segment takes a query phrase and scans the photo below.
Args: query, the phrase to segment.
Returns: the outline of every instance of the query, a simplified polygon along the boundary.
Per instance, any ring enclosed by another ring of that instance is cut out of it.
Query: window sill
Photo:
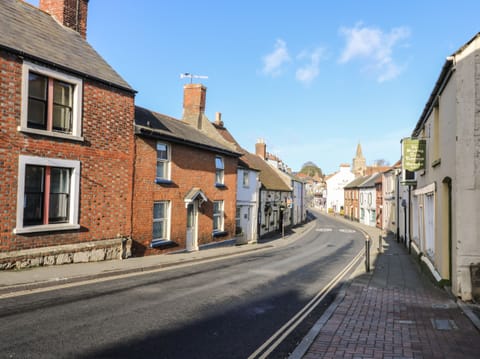
[[[228,232],[226,231],[214,231],[212,234],[212,235],[214,238],[219,237],[223,237],[228,235]]]
[[[58,132],[34,129],[20,126],[18,126],[16,130],[20,132],[33,134],[56,138],[75,141],[82,142],[84,141],[84,137],[80,136],[71,135]]]
[[[61,224],[38,225],[34,226],[30,226],[19,228],[15,228],[13,231],[14,234],[20,234],[44,232],[59,231],[72,230],[76,230],[80,228],[80,225],[76,224],[61,223]]]
[[[223,189],[226,188],[226,185],[221,183],[215,183],[215,187]]]
[[[176,245],[176,243],[170,240],[153,240],[150,246],[152,248],[160,248],[169,246]]]
[[[157,178],[155,180],[156,185],[157,184],[163,184],[168,185],[173,184],[173,181],[167,179]]]

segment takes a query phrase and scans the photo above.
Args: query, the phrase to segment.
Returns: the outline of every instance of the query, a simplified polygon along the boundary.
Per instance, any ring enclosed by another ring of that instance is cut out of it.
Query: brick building
[[[184,116],[181,121],[137,106],[135,113],[136,152],[133,213],[133,255],[147,255],[182,249],[190,251],[197,250],[200,245],[231,238],[235,236],[237,170],[239,153],[235,151],[234,147],[222,139],[204,113],[206,88],[198,84],[188,84],[184,90]]]
[[[0,268],[19,268],[34,265],[57,264],[119,258],[122,254],[122,243],[131,236],[131,209],[134,151],[133,119],[135,91],[95,51],[86,41],[87,0],[81,0],[78,8],[75,2],[60,0],[40,1],[40,9],[18,0],[1,0],[0,5],[0,256]]]

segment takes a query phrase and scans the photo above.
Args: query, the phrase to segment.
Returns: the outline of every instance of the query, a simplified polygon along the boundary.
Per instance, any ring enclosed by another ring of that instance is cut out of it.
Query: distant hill
[[[303,164],[303,165],[299,173],[302,173],[310,177],[323,177],[324,176],[322,170],[314,163],[310,161]]]

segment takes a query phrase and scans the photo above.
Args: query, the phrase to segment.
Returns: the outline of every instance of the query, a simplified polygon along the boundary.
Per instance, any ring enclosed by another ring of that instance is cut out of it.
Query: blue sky
[[[356,1],[284,0],[202,0],[89,0],[87,40],[138,92],[135,104],[178,118],[182,116],[183,85],[190,81],[179,77],[186,72],[209,77],[201,81],[207,88],[206,114],[212,122],[216,112],[221,112],[225,125],[244,148],[253,152],[258,138],[264,138],[269,152],[278,156],[296,172],[304,162],[313,161],[327,174],[337,170],[340,163],[351,163],[359,141],[368,165],[380,158],[392,164],[400,158],[400,139],[410,135],[434,86],[446,57],[454,52],[479,31],[480,0],[406,0],[399,1],[371,0]],[[29,0],[35,6],[39,0]]]

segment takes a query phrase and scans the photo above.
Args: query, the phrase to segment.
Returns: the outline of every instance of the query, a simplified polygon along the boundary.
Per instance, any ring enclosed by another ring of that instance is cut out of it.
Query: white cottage
[[[350,164],[340,164],[340,170],[332,175],[328,176],[326,180],[326,188],[327,195],[326,207],[329,212],[338,213],[343,210],[344,204],[344,187],[349,183],[355,179],[355,175],[350,171]]]

